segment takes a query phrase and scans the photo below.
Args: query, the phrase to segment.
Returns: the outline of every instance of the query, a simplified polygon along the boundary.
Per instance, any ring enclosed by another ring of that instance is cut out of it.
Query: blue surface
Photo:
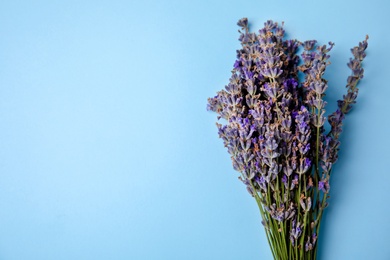
[[[334,103],[344,92],[345,80],[349,73],[346,63],[350,55],[349,49],[370,34],[368,56],[364,64],[366,72],[357,105],[345,123],[339,163],[335,167],[332,181],[331,202],[324,219],[319,256],[321,260],[343,260],[390,259],[389,235],[390,231],[389,174],[388,168],[390,140],[387,136],[390,126],[388,112],[390,57],[388,50],[390,39],[385,27],[390,24],[389,5],[386,1],[302,1],[248,1],[239,5],[237,1],[0,1],[0,260],[125,259],[139,260],[212,259],[271,259],[256,204],[239,181],[215,128],[215,115],[205,111],[207,97],[212,96],[227,83],[239,44],[236,22],[241,17],[247,16],[256,30],[267,20],[284,21],[289,36],[303,40],[315,38],[322,43],[336,42],[327,76],[330,82],[328,100],[334,109]]]

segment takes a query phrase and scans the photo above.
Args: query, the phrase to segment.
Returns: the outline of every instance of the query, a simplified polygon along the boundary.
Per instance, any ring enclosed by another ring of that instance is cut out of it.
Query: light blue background
[[[239,1],[214,0],[185,1],[0,1],[0,260],[123,259],[139,260],[212,259],[272,259],[262,228],[256,204],[239,181],[215,128],[215,114],[205,112],[206,100],[227,83],[239,44],[236,23],[239,18],[246,16],[257,31],[267,19],[284,21],[288,36],[302,40],[315,38],[322,43],[336,42],[327,76],[330,83],[328,98],[331,110],[344,91],[345,81],[349,73],[346,63],[350,57],[349,49],[370,34],[368,56],[364,64],[366,70],[357,105],[346,121],[339,161],[332,176],[331,203],[325,215],[321,237],[319,259],[330,260],[390,259],[389,148],[389,82],[390,60],[388,27],[390,23],[389,4],[385,1],[315,1],[311,0]]]

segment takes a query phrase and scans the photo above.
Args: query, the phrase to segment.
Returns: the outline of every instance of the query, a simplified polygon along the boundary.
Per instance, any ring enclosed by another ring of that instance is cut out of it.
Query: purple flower
[[[271,20],[268,20],[268,21],[264,23],[264,28],[268,30],[271,30],[276,28],[277,27],[277,23],[275,23]]]
[[[304,44],[304,48],[307,52],[308,51],[312,50],[317,42],[316,40],[308,40],[310,41],[305,41]]]
[[[330,188],[329,182],[326,180],[323,180],[319,181],[318,185],[318,189],[324,192],[324,193],[328,193]]]
[[[290,232],[290,239],[292,244],[295,245],[295,241],[299,238],[302,232],[301,226],[302,226],[299,221],[296,225],[296,221],[294,219],[292,222],[292,228]]]
[[[248,20],[247,18],[244,18],[240,19],[237,23],[237,25],[243,28],[247,28],[248,26]]]
[[[253,78],[254,77],[254,73],[248,70],[244,70],[245,76],[247,80],[248,78],[248,80]]]
[[[236,69],[239,69],[241,66],[241,62],[238,60],[236,60],[233,67]]]
[[[298,112],[294,111],[292,113],[292,118],[294,119],[298,116]]]
[[[310,144],[307,144],[304,149],[303,152],[303,154],[306,154],[310,149]],[[310,165],[309,166],[310,168]]]
[[[308,158],[306,158],[305,161],[305,168],[309,168],[311,165],[311,160]]]
[[[267,188],[267,183],[266,179],[262,176],[258,177],[255,180],[261,189],[266,190]]]
[[[285,91],[287,91],[294,92],[298,85],[298,83],[294,78],[290,78],[283,82],[283,84]]]

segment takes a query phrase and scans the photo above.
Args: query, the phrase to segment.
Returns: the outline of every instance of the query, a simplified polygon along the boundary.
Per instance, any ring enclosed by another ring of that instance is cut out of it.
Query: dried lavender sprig
[[[366,39],[357,46],[351,49],[351,51],[354,57],[347,65],[352,71],[352,75],[348,77],[347,86],[348,91],[346,95],[343,96],[343,100],[338,100],[338,109],[330,115],[328,121],[331,125],[331,129],[327,136],[323,135],[323,142],[321,166],[324,173],[324,177],[320,182],[319,190],[321,190],[325,193],[329,193],[329,182],[330,174],[333,164],[337,162],[340,142],[339,137],[342,131],[342,124],[346,114],[351,110],[352,104],[356,103],[356,100],[358,92],[357,84],[363,77],[364,71],[362,67],[362,63],[366,55],[365,51],[368,46],[367,40],[369,39],[366,35]],[[323,203],[325,206],[326,197],[324,195]]]
[[[306,64],[300,66],[300,70],[304,72],[306,77],[305,81],[303,84],[304,89],[306,90],[304,94],[305,102],[309,107],[312,112],[312,124],[315,129],[316,142],[315,147],[315,163],[316,169],[318,169],[320,152],[320,138],[324,128],[323,127],[325,120],[325,110],[326,102],[322,99],[324,98],[326,89],[328,88],[327,81],[323,78],[326,68],[329,64],[328,60],[330,56],[328,54],[335,44],[330,41],[328,49],[326,45],[318,46],[316,51],[310,51],[314,48],[316,41],[308,41],[304,43],[305,51],[302,56]],[[319,175],[318,170],[316,175]]]
[[[330,56],[328,54],[334,45],[331,41],[328,48],[326,45],[316,47],[316,41],[314,40],[304,42],[304,52],[301,54],[304,64],[298,68],[305,73],[305,80],[302,85],[304,90],[303,97],[304,102],[310,109],[312,116],[311,127],[312,125],[314,136],[313,134],[314,139],[312,155],[314,158],[314,183],[315,189],[309,189],[304,196],[309,196],[309,198],[313,198],[313,203],[318,203],[320,196],[320,192],[318,188],[321,176],[319,164],[322,149],[322,133],[324,132],[325,110],[326,102],[322,99],[324,98],[326,89],[328,88],[327,81],[323,78],[326,68],[329,64],[328,60]],[[304,233],[300,243],[301,247],[303,248],[306,229],[306,222],[312,223],[318,215],[318,208],[314,206],[313,211],[305,212],[304,217]],[[315,226],[311,225],[307,230],[310,236],[315,229]],[[305,185],[305,191],[307,190],[306,183]]]
[[[352,71],[352,75],[348,77],[347,86],[348,91],[346,95],[343,96],[343,100],[338,100],[338,106],[339,108],[328,117],[328,121],[331,125],[331,129],[327,136],[323,138],[324,142],[322,163],[322,167],[325,177],[319,183],[319,190],[323,191],[324,194],[322,200],[319,210],[316,222],[318,223],[317,231],[317,235],[319,234],[322,215],[324,209],[327,205],[327,201],[329,190],[329,180],[331,171],[333,164],[337,161],[340,142],[339,141],[339,137],[342,131],[342,124],[346,114],[351,110],[352,106],[356,101],[358,90],[357,85],[363,77],[364,71],[362,67],[362,63],[366,55],[365,51],[368,46],[368,35],[363,42],[359,42],[359,45],[351,49],[352,54],[354,56],[347,65]],[[315,253],[317,249],[315,248]]]
[[[332,135],[337,140],[342,131],[342,122],[345,118],[345,114],[349,113],[352,108],[352,105],[356,103],[356,99],[358,94],[358,90],[357,86],[360,81],[364,75],[364,70],[362,67],[362,63],[366,55],[365,51],[368,46],[368,42],[369,37],[367,35],[364,41],[358,43],[360,44],[351,49],[353,56],[350,60],[347,65],[351,70],[351,76],[348,77],[346,86],[347,90],[347,94],[343,95],[343,99],[338,101],[338,109],[333,113],[329,117],[329,122],[332,127],[329,135]]]

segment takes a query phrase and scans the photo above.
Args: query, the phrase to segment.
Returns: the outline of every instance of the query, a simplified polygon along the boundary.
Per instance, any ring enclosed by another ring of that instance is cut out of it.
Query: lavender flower
[[[368,37],[351,50],[353,57],[348,63],[351,73],[347,80],[347,92],[338,103],[338,109],[326,118],[326,104],[324,100],[325,94],[329,87],[327,80],[323,78],[330,59],[330,52],[335,44],[331,42],[327,45],[317,45],[317,41],[311,40],[302,43],[297,40],[284,39],[285,32],[282,26],[270,20],[256,33],[249,32],[248,18],[241,18],[237,24],[241,29],[239,39],[243,48],[237,50],[231,76],[227,85],[213,97],[208,99],[207,110],[217,113],[220,121],[217,125],[218,133],[231,157],[233,168],[241,173],[240,179],[251,196],[256,199],[263,219],[262,221],[275,259],[315,259],[319,226],[330,188],[329,181],[333,165],[337,162],[340,143],[339,138],[345,116],[356,102],[358,91],[357,84],[363,77],[362,63],[366,55],[367,41]],[[324,125],[330,123],[330,131],[326,133]],[[303,74],[304,80],[299,80],[299,73]],[[299,48],[303,48],[302,54],[298,56]]]
[[[292,223],[292,228],[290,232],[290,239],[293,246],[295,245],[299,237],[301,236],[302,232],[302,224],[298,222],[296,225],[296,220],[293,220]]]

